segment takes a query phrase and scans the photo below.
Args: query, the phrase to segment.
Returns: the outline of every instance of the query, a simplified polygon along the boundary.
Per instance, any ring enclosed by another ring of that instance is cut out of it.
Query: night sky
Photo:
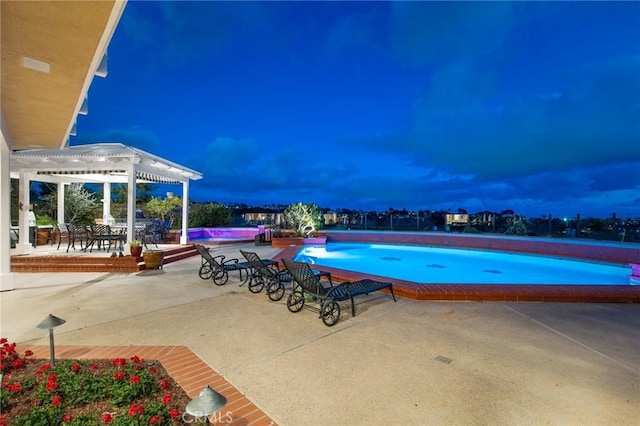
[[[106,79],[95,77],[89,92],[89,116],[80,116],[71,145],[95,142],[120,142],[163,157],[203,173],[204,179],[190,183],[191,200],[262,205],[312,202],[327,208],[435,210],[500,211],[507,209],[529,216],[597,216],[640,217],[640,2],[129,2],[109,46],[109,73]],[[181,189],[161,186],[158,195]]]

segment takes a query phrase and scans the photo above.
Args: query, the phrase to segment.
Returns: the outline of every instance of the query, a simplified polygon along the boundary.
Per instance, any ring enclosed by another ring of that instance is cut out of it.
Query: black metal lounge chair
[[[391,283],[377,281],[369,279],[363,279],[352,283],[345,282],[335,286],[330,282],[323,283],[318,275],[314,274],[309,264],[286,259],[281,259],[294,280],[293,289],[287,300],[287,307],[292,312],[299,312],[305,305],[305,296],[313,298],[319,305],[319,315],[325,325],[332,326],[340,320],[340,306],[337,302],[350,299],[352,316],[355,316],[355,309],[354,296],[364,295],[385,289],[389,289],[394,301],[396,300]]]
[[[242,279],[242,273],[247,269],[246,265],[238,264],[238,259],[230,259],[226,260],[224,255],[211,256],[208,250],[202,245],[193,243],[193,245],[202,257],[202,263],[199,272],[200,279],[207,279],[211,278],[214,283],[219,286],[224,285],[228,280],[228,271],[239,271],[241,281]]]
[[[262,259],[255,253],[239,250],[243,257],[247,260],[252,272],[249,277],[249,290],[253,293],[260,293],[266,286],[268,298],[273,301],[278,301],[284,296],[285,290],[284,282],[292,282],[292,277],[288,272],[279,270],[277,261]]]

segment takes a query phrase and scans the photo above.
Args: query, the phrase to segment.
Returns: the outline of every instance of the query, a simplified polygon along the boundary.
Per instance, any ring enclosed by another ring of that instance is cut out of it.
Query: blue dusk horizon
[[[201,202],[242,203],[252,206],[309,202],[332,209],[395,210],[512,211],[528,216],[581,217],[640,217],[640,2],[473,2],[359,1],[355,2],[257,1],[227,2],[129,1],[108,48],[109,72],[106,79],[95,78],[89,91],[89,115],[79,117],[72,145],[115,141],[158,155],[202,173],[204,179],[190,183],[190,199]],[[181,190],[164,185],[157,195]]]

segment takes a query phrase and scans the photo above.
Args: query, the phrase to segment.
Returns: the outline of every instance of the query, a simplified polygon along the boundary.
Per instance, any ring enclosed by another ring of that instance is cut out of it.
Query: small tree
[[[508,219],[509,224],[504,234],[511,235],[527,235],[527,225],[525,220],[517,216],[513,216]]]
[[[312,203],[304,204],[300,202],[290,205],[286,208],[283,214],[283,217],[287,224],[295,230],[298,236],[308,236],[314,231],[320,229],[322,225],[323,219],[322,213],[318,206]]]
[[[64,206],[65,222],[70,223],[91,223],[93,218],[93,212],[99,207],[99,203],[95,196],[95,194],[89,191],[81,183],[72,183],[65,187],[65,195]],[[55,192],[50,192],[41,199],[41,204],[43,204],[43,210],[52,216],[57,210],[57,196]]]
[[[148,201],[145,209],[152,215],[153,215],[165,222],[167,218],[173,218],[174,211],[182,205],[182,201],[180,197],[168,197],[164,199],[153,197]]]

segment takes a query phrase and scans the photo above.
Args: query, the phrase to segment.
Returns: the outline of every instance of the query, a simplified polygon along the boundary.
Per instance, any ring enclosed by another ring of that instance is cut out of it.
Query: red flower
[[[169,384],[168,380],[164,379],[160,381],[160,386],[162,389],[166,389],[170,388],[170,384]]]
[[[102,418],[101,416],[101,421],[104,423],[109,423],[113,420],[113,416],[109,413],[103,413]]]
[[[42,377],[44,371],[47,371],[51,369],[52,368],[50,364],[46,363],[39,367],[36,373],[37,376]]]
[[[57,378],[57,374],[55,373],[51,373],[53,374],[49,374],[47,379],[49,383],[50,382],[54,382]]]
[[[80,365],[78,363],[74,363],[71,368],[73,372],[77,372],[76,373],[80,370]]]
[[[18,393],[22,391],[22,387],[20,383],[12,383],[8,385],[8,387],[9,391],[13,393]]]
[[[56,407],[60,405],[62,402],[62,397],[59,395],[55,395],[52,399],[52,406]]]
[[[134,363],[138,364],[142,362],[142,359],[140,358],[136,355],[134,355],[134,356],[130,358]]]
[[[125,376],[125,373],[120,371],[115,373],[114,372],[113,378],[117,381],[123,380]]]
[[[137,415],[140,415],[144,413],[144,409],[142,405],[138,403],[135,403],[131,404],[128,411],[128,416],[133,417]]]
[[[97,364],[93,363],[90,366],[90,368],[93,370],[98,370],[99,368],[99,366]]]
[[[33,355],[33,352],[30,350],[26,350],[25,353],[25,357],[29,357]]]
[[[4,344],[8,342],[8,339],[4,337],[2,338],[0,338],[0,344]]]
[[[129,380],[130,382],[137,385],[140,381],[139,377],[135,375],[134,375],[129,378]]]
[[[112,362],[113,366],[123,366],[126,364],[126,360],[123,358],[115,358]]]
[[[167,405],[171,402],[172,396],[170,393],[165,393],[162,399],[162,403],[165,405]]]
[[[12,365],[12,367],[17,369],[24,368],[25,364],[24,365],[24,360],[19,358],[19,359],[14,360],[11,365]]]
[[[181,414],[178,409],[174,408],[169,411],[169,415],[171,419],[176,419],[180,417],[181,415]]]
[[[62,421],[64,422],[71,421],[73,419],[73,415],[71,414],[67,414],[63,417]]]
[[[49,392],[53,391],[54,390],[58,387],[58,383],[54,381],[48,381],[47,385],[46,386],[46,391]]]
[[[156,415],[156,416],[151,417],[149,421],[150,424],[159,424],[162,422],[162,418],[160,415]]]
[[[150,369],[151,373],[155,373],[154,374],[158,371],[157,370],[156,366],[151,366]]]

